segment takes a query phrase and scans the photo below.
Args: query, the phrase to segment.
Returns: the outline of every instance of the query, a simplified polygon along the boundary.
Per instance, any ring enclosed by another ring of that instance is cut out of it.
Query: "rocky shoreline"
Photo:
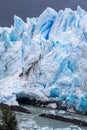
[[[67,116],[61,115],[52,114],[48,113],[50,114],[44,113],[45,114],[41,114],[38,116],[47,118],[51,119],[65,122],[74,124],[75,125],[84,126],[82,127],[87,127],[87,122],[80,119],[72,118],[71,118]],[[20,112],[28,114],[31,114],[31,112],[25,108],[20,106],[21,105],[17,106],[16,105],[12,106],[14,105],[10,106],[6,104],[1,103],[0,105],[0,109],[7,109],[8,108],[13,111]],[[30,102],[29,103],[27,99],[25,103],[25,104],[34,106],[38,107],[42,107],[46,108],[49,103],[54,103],[52,101],[48,102],[49,101],[45,102],[44,102],[33,100]],[[23,104],[24,102],[23,103],[24,100],[22,100],[20,101],[18,102]],[[67,111],[66,109],[62,109],[62,110],[66,110]]]
[[[1,103],[0,105],[0,109],[9,109],[13,111],[27,113],[25,114],[30,114],[32,113],[28,110],[20,106],[15,106],[17,105],[12,106],[14,105],[10,106],[6,104]]]
[[[34,99],[32,100],[26,98],[25,98],[18,99],[18,102],[24,104],[31,105],[37,107],[48,108],[46,107],[51,108],[49,104],[51,104],[55,103],[56,104],[56,108],[54,109],[63,110],[67,112],[77,114],[81,114],[81,113],[74,111],[69,111],[67,108],[67,107],[62,106],[61,108],[61,104],[59,102],[55,101],[43,101],[45,102],[38,100],[38,101]],[[65,122],[74,124],[75,125],[84,126],[82,127],[87,127],[87,122],[80,119],[73,118],[73,119],[69,117],[62,115],[60,115],[48,114],[45,113],[38,116],[43,117],[51,119]]]
[[[42,114],[38,116],[43,117],[56,120],[65,122],[75,124],[73,125],[77,125],[87,127],[87,122],[85,121],[83,121],[79,119],[74,119],[63,116],[51,114]]]
[[[23,97],[24,98],[20,98],[16,100],[20,103],[18,104],[24,104],[31,105],[36,107],[49,108],[53,108],[59,110],[63,110],[67,112],[78,114],[83,115],[87,115],[87,113],[82,113],[76,110],[74,109],[76,108],[70,107],[72,108],[67,108],[67,106],[62,105],[62,102],[54,101],[55,100],[43,101],[34,99],[30,100],[29,98]],[[55,105],[52,105],[53,104]],[[54,106],[56,107],[53,107]]]

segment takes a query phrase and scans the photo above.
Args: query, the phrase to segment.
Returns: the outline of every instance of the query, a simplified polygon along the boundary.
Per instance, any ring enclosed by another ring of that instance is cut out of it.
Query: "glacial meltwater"
[[[69,123],[59,121],[55,120],[42,117],[38,116],[43,113],[49,114],[48,113],[50,113],[50,114],[63,115],[61,116],[66,115],[68,117],[73,118],[80,119],[84,121],[87,121],[87,116],[79,115],[66,112],[61,110],[59,111],[54,109],[44,108],[36,107],[28,105],[21,105],[21,106],[26,108],[27,109],[31,111],[31,114],[26,114],[19,112],[16,113],[17,118],[19,127],[19,130],[87,130],[87,128],[86,127],[82,127]]]

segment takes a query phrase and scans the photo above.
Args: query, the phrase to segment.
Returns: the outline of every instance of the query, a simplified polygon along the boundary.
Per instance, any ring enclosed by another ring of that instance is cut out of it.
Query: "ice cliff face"
[[[27,96],[30,98],[35,98],[38,100],[48,100],[53,99],[57,101],[61,101],[63,105],[69,108],[73,108],[78,111],[83,113],[87,113],[87,13],[82,9],[79,6],[76,11],[67,8],[58,12],[48,7],[39,17],[35,18],[28,18],[26,23],[20,18],[14,15],[14,25],[10,28],[0,28],[0,102],[6,103],[11,105],[12,104],[17,104],[16,100],[17,96],[21,97],[23,96]]]

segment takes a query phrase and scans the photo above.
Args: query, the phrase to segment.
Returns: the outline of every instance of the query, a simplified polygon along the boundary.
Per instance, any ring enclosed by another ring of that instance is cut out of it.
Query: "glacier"
[[[33,18],[27,18],[25,23],[20,17],[14,15],[14,24],[10,28],[6,27],[0,27],[0,103],[4,103],[10,105],[19,105],[17,101],[17,97],[29,97],[30,99],[34,99],[44,101],[48,101],[53,100],[62,103],[62,106],[66,106],[68,109],[72,109],[83,114],[87,113],[87,12],[79,7],[78,5],[77,10],[72,10],[68,8],[61,10],[57,12],[53,9],[49,7],[44,11],[42,13],[39,17]]]

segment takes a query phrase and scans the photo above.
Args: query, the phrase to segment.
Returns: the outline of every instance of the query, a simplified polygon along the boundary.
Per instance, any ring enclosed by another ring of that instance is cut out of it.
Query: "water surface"
[[[86,121],[87,121],[87,117],[86,116],[71,114],[71,115],[68,113],[62,111],[62,114],[60,111],[53,109],[42,108],[30,106],[28,105],[21,105],[31,111],[32,114],[28,115],[30,114],[18,113],[17,112],[17,117],[20,129],[21,130],[42,130],[43,127],[48,127],[53,130],[57,130],[57,128],[62,128],[59,130],[63,130],[64,128],[68,128],[65,130],[87,130],[87,128],[85,127],[81,127],[68,123],[55,120],[51,119],[43,118],[44,117],[40,117],[37,115],[44,113],[50,113],[61,114],[59,115],[64,114],[66,114],[66,116],[71,116],[71,118],[75,118],[82,119]]]

